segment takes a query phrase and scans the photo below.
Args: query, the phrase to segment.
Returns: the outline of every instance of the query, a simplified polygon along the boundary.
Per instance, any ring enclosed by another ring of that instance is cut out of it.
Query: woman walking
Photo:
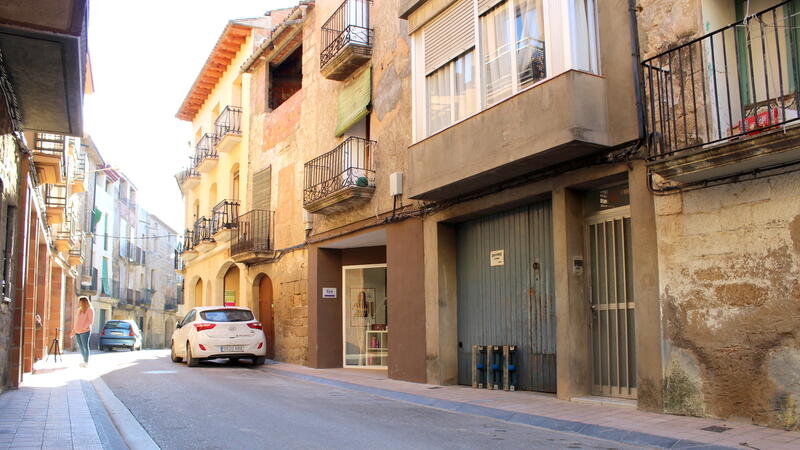
[[[74,323],[74,333],[84,361],[80,363],[80,367],[87,367],[89,354],[89,340],[91,328],[94,318],[94,311],[87,296],[82,296],[78,298],[79,303],[78,310]]]

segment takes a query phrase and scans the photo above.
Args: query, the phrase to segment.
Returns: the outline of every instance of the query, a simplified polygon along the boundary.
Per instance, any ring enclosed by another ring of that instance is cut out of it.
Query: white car
[[[251,359],[254,365],[263,365],[266,357],[267,344],[261,323],[254,319],[251,309],[240,307],[212,307],[195,307],[178,323],[172,337],[171,350],[171,358],[174,363],[185,360],[190,367],[197,367],[202,359],[227,358],[233,362],[241,358]]]

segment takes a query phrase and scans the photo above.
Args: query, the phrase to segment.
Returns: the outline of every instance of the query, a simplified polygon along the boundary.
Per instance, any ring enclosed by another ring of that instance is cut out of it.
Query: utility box
[[[403,194],[403,172],[394,172],[389,175],[390,180],[389,187],[391,196],[398,196]]]

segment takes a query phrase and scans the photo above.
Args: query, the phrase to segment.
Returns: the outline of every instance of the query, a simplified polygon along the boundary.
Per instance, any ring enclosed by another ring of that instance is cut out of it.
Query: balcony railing
[[[646,108],[647,123],[652,142],[649,157],[654,160],[713,144],[754,135],[795,122],[799,117],[798,89],[800,85],[800,39],[795,31],[800,27],[800,21],[788,6],[789,2],[783,3],[750,16],[746,19],[712,32],[655,56],[643,62],[644,76],[647,95]]]
[[[216,159],[218,156],[215,146],[220,139],[214,134],[205,133],[197,143],[195,149],[196,162],[199,165],[204,159],[209,158]]]
[[[220,139],[229,134],[241,135],[241,126],[242,108],[237,106],[226,106],[225,108],[215,121],[215,135]]]
[[[120,299],[120,286],[119,281],[109,278],[100,278],[100,295],[105,297],[116,298]]]
[[[184,251],[183,244],[179,244],[177,248],[174,251],[174,269],[177,271],[181,271],[185,270],[185,264],[181,255]]]
[[[144,289],[136,292],[138,296],[136,302],[137,306],[150,306],[152,303],[152,298],[155,290],[151,289]]]
[[[202,242],[207,241],[213,241],[213,221],[211,218],[201,217],[195,221],[192,233],[192,247],[196,246]]]
[[[66,208],[67,203],[68,191],[66,185],[45,184],[43,188],[43,195],[46,208]]]
[[[343,49],[349,45],[372,48],[374,40],[374,31],[370,25],[370,17],[369,13],[372,0],[345,0],[324,24],[321,29],[322,33],[322,51],[320,55],[320,68],[324,67],[329,62]]]
[[[194,234],[192,229],[186,229],[184,232],[183,241],[182,243],[178,248],[182,255],[184,252],[192,250],[194,247]]]
[[[238,226],[234,230],[231,247],[231,256],[249,252],[269,252],[274,250],[273,245],[272,226],[273,212],[265,210],[252,210],[238,217]]]
[[[376,142],[356,137],[350,137],[334,149],[306,163],[304,169],[304,206],[348,187],[367,187],[374,186],[375,174],[373,167],[373,157],[372,153]]]
[[[182,185],[188,179],[192,177],[200,177],[200,174],[196,167],[197,167],[197,161],[194,156],[190,158],[190,166],[177,174],[176,177],[178,183]]]
[[[215,234],[220,231],[226,229],[232,229],[236,227],[238,220],[240,204],[238,200],[231,200],[227,199],[220,202],[212,208],[213,229],[211,234]]]
[[[62,135],[47,133],[35,133],[33,149],[36,152],[63,157],[66,147],[66,138]]]

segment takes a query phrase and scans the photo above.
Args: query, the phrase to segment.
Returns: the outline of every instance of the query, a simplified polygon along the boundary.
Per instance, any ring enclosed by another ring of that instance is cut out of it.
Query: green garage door
[[[518,345],[518,389],[551,392],[556,392],[556,323],[554,290],[551,204],[548,200],[459,224],[457,233],[459,384],[471,385],[471,349],[473,345]]]

